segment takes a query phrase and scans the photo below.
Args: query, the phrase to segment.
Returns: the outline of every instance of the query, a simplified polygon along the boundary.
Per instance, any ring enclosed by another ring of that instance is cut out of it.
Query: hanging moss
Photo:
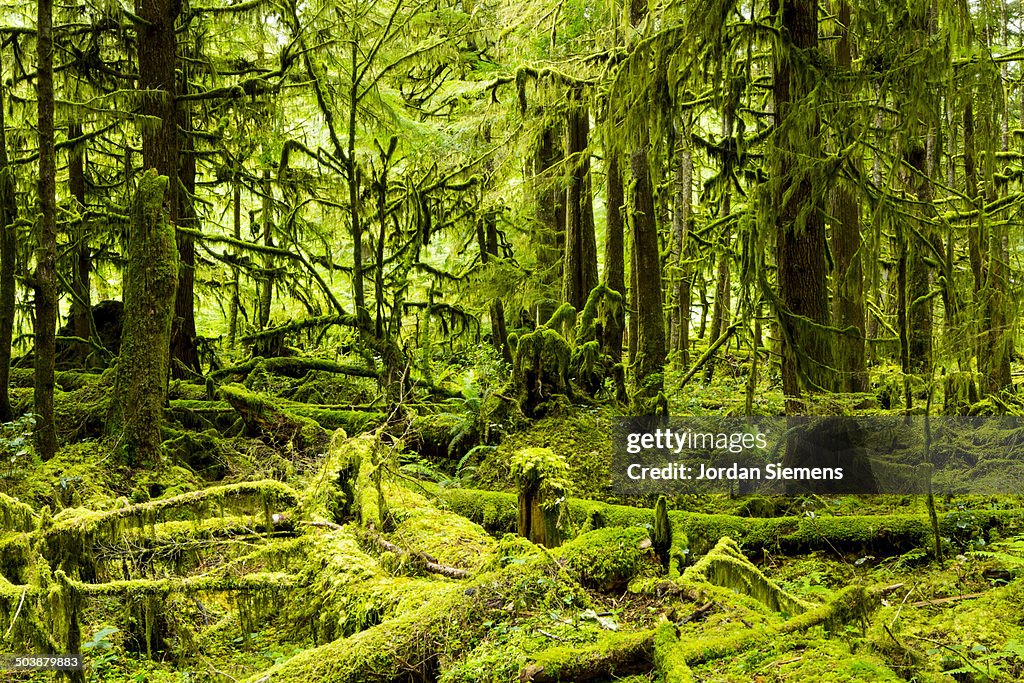
[[[789,594],[767,577],[743,555],[735,541],[728,537],[723,537],[714,548],[684,573],[684,579],[692,581],[704,581],[752,596],[773,610],[791,615],[804,613],[811,607],[809,603]]]
[[[312,419],[290,413],[282,409],[267,396],[251,392],[240,385],[225,385],[220,388],[220,394],[240,415],[251,432],[262,435],[276,446],[294,449],[300,456],[309,456],[320,455],[326,451],[330,438],[326,431]]]
[[[18,531],[32,531],[36,525],[35,516],[31,507],[12,497],[0,492],[0,521],[3,529]]]

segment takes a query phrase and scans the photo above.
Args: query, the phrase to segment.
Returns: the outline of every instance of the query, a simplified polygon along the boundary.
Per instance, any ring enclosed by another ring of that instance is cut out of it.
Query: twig
[[[19,615],[23,605],[27,592],[28,588],[23,589],[15,614],[11,620],[11,621],[8,629],[4,637],[9,637]]]

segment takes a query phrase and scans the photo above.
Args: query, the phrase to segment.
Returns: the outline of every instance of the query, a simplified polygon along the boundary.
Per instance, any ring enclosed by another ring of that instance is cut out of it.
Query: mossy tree
[[[127,465],[136,466],[158,462],[161,438],[160,432],[169,374],[169,351],[179,264],[175,231],[167,216],[168,178],[151,169],[140,178],[133,205],[128,247],[128,261],[124,278],[124,297],[125,307],[124,330],[108,429],[118,439]]]

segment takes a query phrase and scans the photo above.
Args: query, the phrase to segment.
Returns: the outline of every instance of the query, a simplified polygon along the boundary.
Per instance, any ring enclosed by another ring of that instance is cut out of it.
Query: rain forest
[[[1024,359],[1017,354],[1024,251],[1024,3],[999,0],[5,0],[0,9],[0,681],[92,683],[650,683],[851,681],[1024,682]],[[753,419],[785,429],[770,455],[753,432],[722,434],[733,465],[712,482],[683,481],[685,466],[630,468],[652,477],[623,488],[624,424],[637,451],[709,424],[714,432]],[[869,473],[816,487],[759,488],[736,478],[759,456],[796,472]]]

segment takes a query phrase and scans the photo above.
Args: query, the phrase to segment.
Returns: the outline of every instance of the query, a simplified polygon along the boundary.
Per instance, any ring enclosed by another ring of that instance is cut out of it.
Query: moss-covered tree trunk
[[[604,271],[604,284],[610,289],[624,296],[625,290],[624,238],[623,206],[624,202],[624,191],[618,155],[606,146],[605,153],[607,157],[606,178],[606,221]],[[623,317],[619,315],[611,318],[605,326],[604,335],[605,344],[604,351],[616,364],[621,362],[624,326]]]
[[[12,420],[13,415],[8,392],[15,309],[15,271],[16,243],[15,230],[13,224],[17,216],[17,211],[13,170],[9,164],[6,146],[4,88],[2,61],[2,51],[0,51],[0,423]]]
[[[581,94],[577,91],[572,94],[566,129],[566,146],[569,168],[569,173],[566,204],[567,214],[563,268],[562,300],[569,303],[577,310],[582,310],[592,289],[598,285],[596,242],[594,231],[593,204],[591,189],[589,151],[589,112],[581,101]]]
[[[865,327],[863,269],[862,265],[860,224],[861,212],[858,199],[848,187],[838,185],[832,193],[833,209],[836,220],[831,242],[835,266],[834,287],[835,295],[833,303],[836,324],[841,330],[837,343],[836,358],[842,390],[850,392],[862,392],[868,389],[865,352]],[[850,3],[844,0],[839,7],[837,26],[838,40],[836,48],[837,67],[845,71],[852,70],[852,46],[848,28],[850,24]],[[859,159],[852,162],[859,166]]]
[[[630,294],[631,310],[636,325],[635,340],[630,338],[632,385],[634,412],[647,412],[650,408],[651,400],[661,393],[664,381],[663,374],[666,352],[662,291],[661,260],[652,182],[648,154],[650,135],[644,123],[630,154],[630,165],[632,174],[631,269],[632,286]],[[630,24],[635,27],[640,25],[649,10],[644,0],[633,0],[629,8]]]
[[[91,312],[91,299],[90,282],[91,258],[86,221],[84,216],[86,196],[85,161],[84,146],[78,145],[70,150],[68,158],[69,188],[72,197],[77,205],[77,210],[82,213],[82,218],[75,223],[73,235],[75,242],[72,252],[71,277],[72,300],[71,305],[71,330],[74,336],[86,340],[93,336],[90,320]],[[91,350],[88,344],[76,343],[73,356],[80,362],[86,359]],[[76,122],[68,126],[68,139],[78,139],[84,133],[81,124]]]
[[[173,225],[168,222],[164,206],[169,180],[152,169],[140,178],[133,205],[128,247],[128,262],[124,276],[124,326],[109,428],[119,438],[127,463],[136,466],[153,461],[160,447],[160,426],[167,390],[171,328],[178,280],[178,252]]]
[[[800,0],[782,3],[772,0],[773,12],[779,13],[781,34],[774,61],[773,90],[777,130],[776,173],[778,180],[773,201],[778,211],[776,250],[779,296],[777,310],[784,341],[782,364],[783,390],[788,399],[787,412],[797,412],[800,406],[793,399],[800,396],[802,387],[832,389],[832,336],[826,328],[830,320],[827,279],[825,228],[820,203],[821,192],[812,186],[812,176],[806,168],[820,158],[818,116],[814,110],[801,105],[812,88],[814,75],[797,71],[810,68],[813,53],[818,47],[818,6],[816,0]],[[792,53],[796,51],[805,55],[797,59]]]
[[[692,274],[690,265],[685,262],[691,217],[693,170],[693,156],[685,137],[677,152],[673,197],[672,244],[671,261],[674,271],[671,276],[672,288],[670,323],[670,350],[674,355],[676,367],[686,368],[689,364],[689,338],[691,291]],[[683,126],[679,132],[681,137],[688,133],[687,128]]]
[[[35,271],[33,277],[35,304],[35,372],[34,411],[37,416],[36,443],[39,456],[44,460],[52,458],[57,448],[57,442],[53,403],[56,323],[57,313],[56,258],[56,153],[54,139],[54,94],[53,81],[52,0],[41,0],[38,5],[37,44],[37,95],[39,159],[38,197],[40,213],[36,230],[35,251]]]
[[[560,124],[547,123],[541,132],[533,153],[532,166],[532,188],[536,206],[538,275],[542,283],[550,288],[556,297],[562,276],[562,255],[565,242],[565,230],[567,213],[565,188],[555,171],[565,158]],[[538,303],[535,315],[538,325],[548,318],[558,306],[553,298]]]

